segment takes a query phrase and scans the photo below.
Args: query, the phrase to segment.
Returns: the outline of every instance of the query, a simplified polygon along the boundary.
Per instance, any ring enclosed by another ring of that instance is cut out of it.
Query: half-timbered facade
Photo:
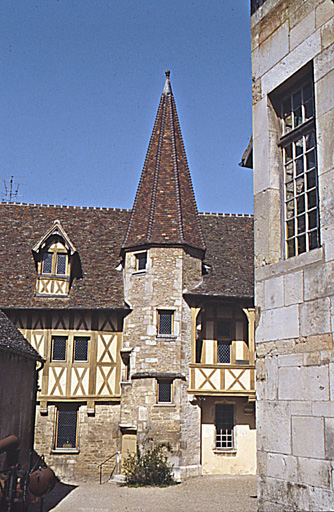
[[[198,214],[168,72],[133,209],[126,210],[18,204],[1,204],[0,307],[45,360],[45,365],[40,375],[36,424],[35,447],[62,478],[68,481],[98,478],[100,466],[106,472],[121,467],[120,461],[138,445],[145,447],[148,442],[170,442],[175,472],[181,476],[209,473],[253,473],[255,469],[253,264],[253,224],[251,215]]]

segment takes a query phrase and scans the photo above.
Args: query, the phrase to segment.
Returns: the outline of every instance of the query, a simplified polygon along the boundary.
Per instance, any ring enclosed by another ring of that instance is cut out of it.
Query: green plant
[[[167,454],[167,452],[172,452],[170,444],[159,444],[159,445],[142,453],[139,447],[137,447],[137,452],[133,455],[129,454],[127,458],[124,460],[123,467],[127,485],[136,486],[166,486],[173,485],[177,483],[174,478],[172,472],[173,466],[169,464]]]

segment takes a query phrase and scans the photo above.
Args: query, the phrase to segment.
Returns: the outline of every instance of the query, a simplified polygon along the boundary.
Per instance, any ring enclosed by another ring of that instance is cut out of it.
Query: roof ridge
[[[198,212],[198,215],[203,216],[215,216],[228,217],[249,218],[253,218],[254,216],[254,214],[236,213],[230,213],[210,212]]]
[[[71,209],[90,210],[94,210],[117,211],[126,211],[130,212],[132,211],[131,207],[130,209],[111,207],[86,206],[66,205],[52,204],[34,203],[12,202],[7,202],[1,201],[0,204],[2,206],[23,206],[21,207],[30,206],[37,207],[54,208]]]

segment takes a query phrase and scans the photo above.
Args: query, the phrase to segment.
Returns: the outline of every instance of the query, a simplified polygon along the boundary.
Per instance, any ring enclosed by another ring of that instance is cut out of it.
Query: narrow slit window
[[[52,272],[52,253],[48,253],[48,252],[43,254],[43,265],[42,272],[45,274],[51,274]]]
[[[59,275],[66,275],[66,265],[67,255],[65,254],[57,254],[57,264],[56,273]]]

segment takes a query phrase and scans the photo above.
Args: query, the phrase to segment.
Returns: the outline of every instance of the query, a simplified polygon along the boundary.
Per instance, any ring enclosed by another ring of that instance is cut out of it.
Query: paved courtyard
[[[94,484],[81,485],[76,488],[66,487],[59,484],[45,502],[44,511],[65,512],[184,512],[253,512],[257,511],[256,498],[256,478],[251,476],[239,476],[235,477],[215,475],[192,478],[181,484],[166,488],[129,488],[120,486],[115,483],[106,483],[102,485]],[[68,491],[68,493],[56,506],[55,503]]]

